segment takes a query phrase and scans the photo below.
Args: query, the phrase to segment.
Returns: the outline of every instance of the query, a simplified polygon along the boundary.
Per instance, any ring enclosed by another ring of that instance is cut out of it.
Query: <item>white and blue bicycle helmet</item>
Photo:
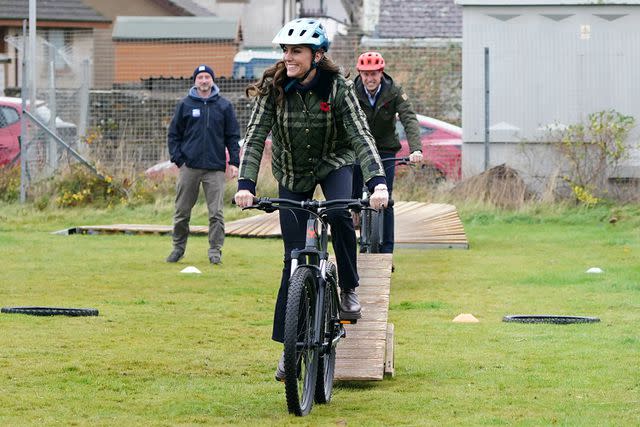
[[[329,48],[329,41],[323,25],[319,20],[311,18],[300,18],[288,22],[277,34],[271,43],[282,45],[308,45],[314,52],[319,49],[323,49],[326,52]]]

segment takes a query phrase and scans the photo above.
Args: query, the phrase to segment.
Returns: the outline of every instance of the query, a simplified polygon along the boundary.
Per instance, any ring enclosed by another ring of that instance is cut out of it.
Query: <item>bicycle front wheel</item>
[[[324,296],[324,310],[323,323],[321,331],[321,349],[319,359],[318,373],[316,385],[315,400],[318,403],[329,403],[332,395],[336,358],[336,342],[343,331],[339,322],[339,300],[337,292],[337,272],[336,267],[332,262],[327,262],[326,273],[327,281]]]
[[[288,410],[298,416],[308,415],[312,407],[318,369],[319,347],[315,341],[315,309],[316,282],[315,272],[309,267],[299,267],[290,278],[285,315],[284,342],[285,387]]]
[[[382,234],[381,230],[382,226],[383,216],[382,212],[376,211],[371,211],[370,222],[370,253],[380,253],[381,247],[381,240]]]

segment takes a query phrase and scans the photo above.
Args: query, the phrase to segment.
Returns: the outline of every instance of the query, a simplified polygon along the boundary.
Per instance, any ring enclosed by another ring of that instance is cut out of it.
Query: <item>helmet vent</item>
[[[288,36],[291,36],[292,35],[294,30],[292,29],[291,28],[288,32]]]
[[[301,31],[300,36],[303,36],[306,32],[308,30],[305,29]]]

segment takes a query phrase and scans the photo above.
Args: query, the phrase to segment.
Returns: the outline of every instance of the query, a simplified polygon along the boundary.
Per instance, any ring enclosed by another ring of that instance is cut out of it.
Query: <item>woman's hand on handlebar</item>
[[[413,163],[419,163],[423,161],[423,155],[421,151],[417,150],[417,151],[412,152],[409,157],[410,162]]]
[[[241,208],[249,207],[253,205],[255,197],[250,191],[246,190],[239,190],[234,196],[235,204]]]
[[[371,207],[377,210],[387,206],[389,198],[389,196],[386,185],[380,184],[375,187],[372,195],[370,196],[369,201],[370,207]]]

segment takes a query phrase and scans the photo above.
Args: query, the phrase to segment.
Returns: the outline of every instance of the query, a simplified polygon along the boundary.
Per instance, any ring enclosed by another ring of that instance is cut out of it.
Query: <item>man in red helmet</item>
[[[395,161],[384,161],[384,159],[395,157],[401,146],[395,129],[396,113],[404,128],[410,148],[410,161],[414,163],[421,162],[423,158],[419,127],[415,113],[407,96],[400,86],[394,83],[393,79],[384,72],[385,62],[381,54],[377,52],[366,52],[358,57],[357,68],[359,74],[354,81],[356,93],[361,107],[365,114],[385,169],[388,192],[391,199],[395,172]],[[385,209],[384,220],[384,228],[380,253],[392,253],[394,246],[394,216],[393,207]],[[362,182],[362,171],[357,164],[354,171],[353,193],[354,198],[361,196]]]

